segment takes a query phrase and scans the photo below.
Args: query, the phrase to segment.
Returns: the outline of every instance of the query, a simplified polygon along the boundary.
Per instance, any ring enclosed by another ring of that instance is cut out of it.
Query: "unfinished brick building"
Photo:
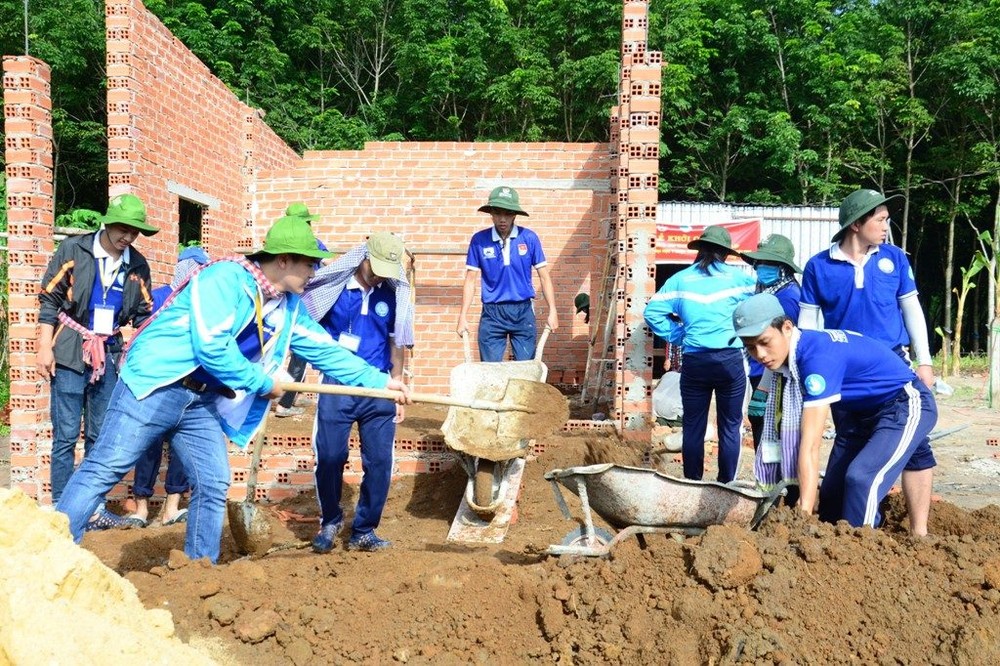
[[[462,361],[461,341],[453,331],[460,303],[465,251],[470,235],[490,222],[476,211],[492,188],[501,183],[517,187],[550,259],[562,325],[545,349],[551,382],[573,386],[583,382],[590,362],[591,396],[600,387],[611,400],[612,421],[629,439],[649,438],[652,342],[641,312],[654,290],[654,251],[660,111],[660,54],[647,50],[647,1],[624,0],[619,103],[612,111],[610,144],[397,142],[367,144],[363,150],[295,153],[264,123],[261,112],[242,103],[137,0],[107,0],[106,6],[109,195],[132,192],[146,201],[151,223],[162,231],[138,244],[154,269],[154,282],[169,282],[182,225],[195,224],[202,243],[213,257],[260,244],[267,228],[290,201],[303,201],[322,218],[312,226],[332,249],[346,249],[364,241],[372,229],[400,232],[419,259],[416,280],[417,343],[410,368],[419,391],[448,392],[448,370]],[[38,281],[53,250],[52,139],[48,65],[30,56],[3,57],[9,232],[12,485],[47,502],[51,439],[48,387],[34,372]],[[313,483],[310,442],[267,439],[259,497],[277,500]],[[436,471],[449,459],[442,442],[397,442],[397,474]],[[573,314],[574,295],[591,292],[595,313],[589,326]],[[241,496],[248,457],[232,449],[233,496]],[[111,496],[128,494],[126,481]],[[588,422],[571,422],[567,427],[594,427]],[[350,466],[356,476],[361,467],[353,457]]]

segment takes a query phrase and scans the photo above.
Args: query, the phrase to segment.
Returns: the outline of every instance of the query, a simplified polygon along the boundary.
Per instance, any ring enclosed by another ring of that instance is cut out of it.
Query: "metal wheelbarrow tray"
[[[782,484],[769,494],[731,484],[684,479],[668,476],[654,470],[611,464],[600,464],[552,470],[543,475],[551,482],[557,503],[568,520],[572,518],[559,486],[564,486],[579,497],[584,515],[584,526],[567,536],[561,545],[551,545],[547,553],[605,556],[621,541],[634,535],[649,533],[676,533],[696,535],[713,525],[739,525],[754,530],[784,491]],[[622,531],[613,536],[593,527],[592,510],[613,527]]]

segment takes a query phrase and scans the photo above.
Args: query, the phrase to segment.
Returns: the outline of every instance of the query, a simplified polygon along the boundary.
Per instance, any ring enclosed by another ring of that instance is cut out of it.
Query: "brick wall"
[[[4,120],[8,229],[8,302],[11,424],[11,485],[37,498],[49,492],[48,456],[51,450],[52,434],[49,418],[49,396],[47,385],[34,371],[38,326],[38,288],[46,265],[53,252],[52,238],[54,219],[50,67],[46,64],[29,56],[4,56],[3,61]]]
[[[168,282],[173,273],[178,236],[178,191],[199,203],[209,202],[203,213],[202,242],[212,257],[233,252],[234,240],[242,237],[251,220],[254,184],[259,170],[293,165],[301,159],[263,123],[261,112],[245,105],[221,82],[137,0],[107,0],[106,9],[109,194],[132,192],[146,202],[150,223],[162,229],[154,238],[140,238],[136,246],[151,261],[155,282]]]
[[[574,384],[583,379],[589,339],[604,322],[585,324],[572,306],[575,294],[586,291],[597,304],[609,247],[613,249],[611,297],[614,321],[609,378],[616,424],[632,439],[648,436],[651,338],[642,323],[641,311],[654,287],[652,269],[659,121],[659,54],[646,51],[647,2],[624,0],[622,81],[612,121],[612,144],[370,143],[361,151],[311,152],[300,158],[268,129],[259,112],[241,103],[136,0],[107,0],[109,193],[134,192],[147,203],[151,222],[163,230],[156,237],[139,239],[139,249],[151,260],[158,282],[172,274],[177,238],[178,193],[208,202],[203,221],[203,243],[214,257],[257,244],[288,203],[300,200],[323,217],[313,227],[332,249],[350,249],[375,229],[403,232],[416,257],[417,342],[411,367],[417,390],[446,392],[449,369],[462,361],[461,344],[453,330],[460,305],[466,245],[472,233],[489,225],[489,217],[476,211],[496,184],[516,186],[531,217],[523,221],[538,232],[552,267],[561,325],[544,353],[552,382]],[[34,374],[38,279],[52,250],[51,129],[47,66],[28,57],[4,59],[5,110],[11,237],[11,373],[13,394],[12,471],[14,482],[34,497],[47,500],[48,452],[51,447],[47,387]],[[259,499],[279,499],[312,484],[309,438],[270,438],[266,441]],[[439,439],[396,442],[396,474],[435,471],[450,460]],[[245,492],[246,454],[231,448],[235,498]],[[347,477],[356,481],[360,468],[353,450]],[[111,492],[114,498],[129,492],[127,479]],[[474,328],[478,320],[478,303],[469,317]],[[570,427],[594,427],[588,421]]]

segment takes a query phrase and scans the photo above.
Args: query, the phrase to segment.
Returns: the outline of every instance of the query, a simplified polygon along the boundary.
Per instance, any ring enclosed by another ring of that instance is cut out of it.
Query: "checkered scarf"
[[[239,255],[235,255],[207,262],[207,263],[197,266],[194,270],[190,270],[187,274],[175,287],[172,281],[173,291],[166,299],[158,310],[137,329],[131,339],[125,346],[122,355],[122,364],[132,343],[144,329],[154,321],[174,300],[178,295],[196,275],[208,267],[217,263],[227,261],[239,264],[251,274],[267,300],[279,298],[283,296],[266,277],[258,265],[250,261],[246,257]]]
[[[330,264],[319,269],[307,285],[302,300],[310,316],[316,321],[322,320],[337,301],[349,281],[368,254],[367,244],[362,244],[350,250]],[[406,280],[405,271],[400,266],[400,277],[387,280],[395,287],[396,305],[396,313],[394,335],[394,344],[398,347],[412,346],[414,342],[413,325],[413,310],[410,298],[410,286]]]
[[[772,373],[769,388],[769,395],[764,414],[762,440],[779,441],[781,446],[781,458],[779,462],[767,463],[763,461],[763,443],[757,448],[754,464],[754,471],[758,486],[764,490],[772,490],[782,479],[792,481],[797,479],[798,471],[797,467],[802,407],[802,395],[798,380],[790,369],[790,375],[786,376],[779,372]],[[772,398],[781,393],[781,417],[779,422],[777,400]]]

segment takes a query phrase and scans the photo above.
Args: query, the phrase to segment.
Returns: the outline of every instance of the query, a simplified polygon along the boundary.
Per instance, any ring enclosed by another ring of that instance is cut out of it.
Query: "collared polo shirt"
[[[396,313],[396,301],[395,290],[388,281],[366,291],[356,279],[352,276],[338,299],[319,323],[328,331],[334,340],[339,340],[342,333],[359,337],[359,345],[355,354],[370,364],[387,373],[392,369],[390,342],[393,337]]]
[[[93,283],[89,305],[89,317],[88,326],[89,330],[94,330],[94,311],[96,307],[101,306],[114,307],[113,321],[117,323],[123,307],[124,284],[126,273],[122,264],[128,264],[130,257],[130,249],[126,248],[118,258],[112,257],[103,247],[100,242],[101,232],[94,235],[93,250],[95,261],[95,278]]]
[[[909,340],[899,305],[900,299],[917,293],[912,269],[904,252],[894,245],[886,244],[871,248],[860,264],[853,263],[840,248],[839,244],[833,244],[829,250],[818,253],[807,262],[802,277],[802,309],[818,309],[823,315],[825,328],[851,330],[880,341],[893,348],[908,344]]]
[[[482,230],[473,235],[468,251],[466,269],[480,271],[482,284],[481,295],[483,303],[521,302],[535,298],[535,292],[532,279],[532,270],[546,266],[547,262],[538,236],[528,228],[513,225],[510,235],[505,241],[500,238],[494,227]]]
[[[828,329],[814,331],[796,329],[790,348],[789,363],[803,390],[803,407],[837,403],[845,410],[870,410],[894,397],[902,387],[917,377],[901,358],[889,348],[857,333],[840,330]]]

